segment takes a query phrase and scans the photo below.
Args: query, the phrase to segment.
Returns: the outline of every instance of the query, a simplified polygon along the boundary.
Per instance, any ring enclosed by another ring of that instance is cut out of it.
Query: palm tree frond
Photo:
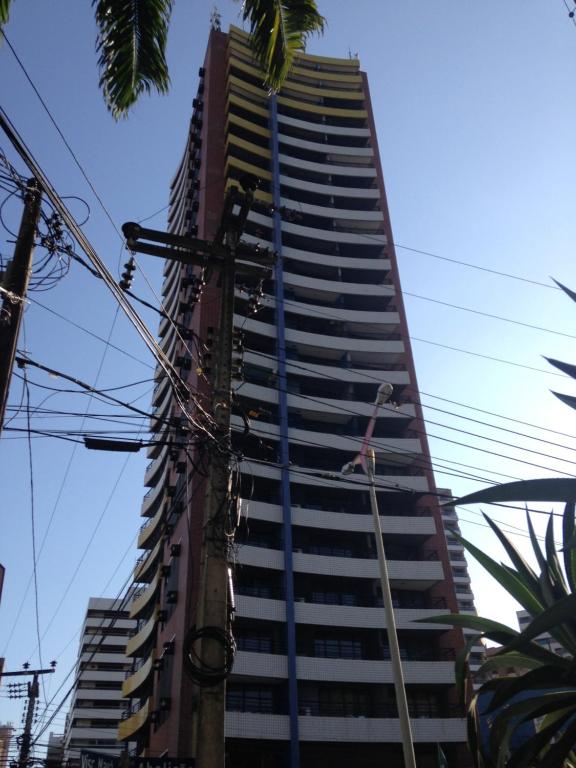
[[[551,502],[565,502],[569,500],[576,500],[576,479],[568,478],[545,478],[519,481],[493,486],[465,496],[450,503],[457,505],[476,503],[504,502],[509,501],[534,502],[538,501]]]
[[[252,48],[265,74],[264,84],[275,92],[280,89],[292,64],[295,54],[305,48],[306,40],[311,33],[323,33],[325,20],[318,11],[315,0],[243,0],[243,20],[249,22]]]
[[[552,278],[552,279],[556,285],[568,295],[572,300],[576,302],[576,293],[554,278]]]
[[[0,0],[0,25],[4,25],[8,22],[11,0]]]
[[[563,542],[563,555],[565,572],[571,591],[576,592],[576,538],[575,509],[576,505],[573,501],[566,504],[563,519],[563,534],[562,538]]]
[[[143,92],[150,92],[152,88],[163,94],[168,90],[169,76],[165,54],[168,26],[172,9],[173,0],[93,0],[98,31],[96,46],[99,56],[100,84],[107,107],[115,118],[124,117]]]
[[[572,378],[576,378],[576,365],[571,364],[560,361],[556,359],[544,356],[544,359],[553,366],[557,368]]]

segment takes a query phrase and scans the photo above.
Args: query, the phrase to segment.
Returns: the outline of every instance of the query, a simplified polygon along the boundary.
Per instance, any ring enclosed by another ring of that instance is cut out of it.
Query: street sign
[[[82,750],[80,754],[80,768],[124,768],[125,765],[128,768],[195,768],[195,760],[192,758],[172,758],[168,757],[158,758],[136,757],[129,757],[127,761],[124,756],[117,756],[107,755],[86,750]]]

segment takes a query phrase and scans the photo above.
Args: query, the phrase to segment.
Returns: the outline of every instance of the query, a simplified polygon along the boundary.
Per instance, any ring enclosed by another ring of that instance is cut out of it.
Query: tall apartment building
[[[249,310],[256,283],[246,277],[237,280],[235,324],[243,336],[243,382],[237,381],[232,419],[233,443],[238,452],[242,521],[237,533],[234,564],[236,658],[227,687],[226,737],[228,765],[306,768],[321,760],[333,766],[402,765],[400,734],[365,476],[340,477],[340,468],[359,452],[379,383],[392,383],[394,404],[380,409],[371,443],[376,450],[378,494],[419,768],[436,765],[439,742],[452,765],[467,766],[464,719],[455,699],[453,657],[463,640],[460,631],[416,620],[459,609],[450,560],[443,532],[416,382],[367,81],[356,60],[300,55],[280,95],[267,95],[243,32],[232,27],[229,33],[212,30],[196,96],[187,145],[171,188],[169,231],[211,239],[217,230],[226,189],[248,172],[261,180],[242,239],[279,252],[275,278],[264,281],[262,307],[255,316]],[[159,369],[153,399],[158,444],[150,447],[139,546],[144,551],[133,574],[138,593],[130,611],[140,628],[127,647],[135,669],[124,685],[124,694],[133,700],[131,715],[120,724],[120,739],[134,738],[148,756],[191,756],[190,726],[196,696],[183,664],[188,629],[195,624],[204,488],[202,469],[202,447],[191,447],[188,454],[166,443],[167,428],[185,437],[185,424],[169,382]],[[202,290],[199,268],[166,262],[163,292],[166,317],[160,324],[161,345],[194,391],[207,394],[208,361],[198,357],[198,340],[206,342],[217,325],[219,296],[215,276]]]
[[[117,740],[118,723],[127,702],[122,697],[122,684],[131,666],[125,655],[127,643],[135,628],[135,623],[129,616],[127,608],[118,600],[107,598],[90,598],[82,630],[76,670],[75,685],[66,722],[63,744],[65,761],[73,765],[79,763],[80,751],[84,749],[108,755],[121,753],[122,747]]]
[[[14,729],[12,723],[0,724],[0,768],[8,768],[10,761],[10,747]]]

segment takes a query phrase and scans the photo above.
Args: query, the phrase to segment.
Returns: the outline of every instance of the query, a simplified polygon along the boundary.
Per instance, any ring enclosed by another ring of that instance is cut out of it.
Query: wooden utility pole
[[[17,344],[31,270],[36,231],[41,209],[41,192],[34,178],[28,182],[24,200],[24,206],[13,258],[8,266],[2,292],[2,305],[0,309],[0,435],[3,426]]]
[[[215,342],[212,405],[214,440],[208,447],[210,458],[204,509],[203,539],[200,560],[201,573],[195,632],[191,641],[193,654],[204,674],[199,686],[197,715],[191,729],[194,746],[192,750],[198,768],[224,768],[225,743],[224,736],[225,701],[225,682],[229,669],[231,635],[228,594],[230,541],[227,528],[231,485],[230,452],[231,377],[233,342],[234,289],[236,272],[262,277],[275,261],[275,255],[258,247],[239,242],[254,197],[255,179],[244,179],[244,193],[234,188],[228,193],[218,233],[212,242],[145,229],[129,222],[122,227],[129,249],[191,264],[197,264],[218,269],[220,278],[220,306],[219,325]],[[167,244],[170,248],[138,242],[142,238]]]

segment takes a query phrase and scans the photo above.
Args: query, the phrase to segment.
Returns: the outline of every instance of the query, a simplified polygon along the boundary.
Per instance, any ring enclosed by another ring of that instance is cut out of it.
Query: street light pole
[[[380,580],[392,669],[403,750],[405,768],[416,768],[416,764],[406,692],[404,681],[387,564],[381,528],[375,481],[375,451],[369,447],[379,409],[390,399],[393,391],[392,385],[385,383],[379,386],[373,414],[369,422],[363,441],[360,453],[341,469],[343,474],[351,474],[359,463],[368,478],[370,502],[373,519],[374,531],[378,559]]]

